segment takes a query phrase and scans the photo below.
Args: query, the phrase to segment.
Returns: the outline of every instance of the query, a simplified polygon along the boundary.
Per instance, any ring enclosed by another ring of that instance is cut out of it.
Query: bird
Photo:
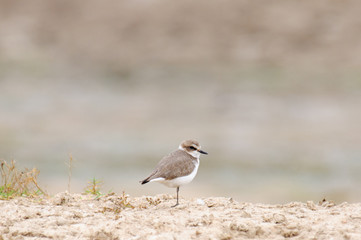
[[[197,173],[200,161],[199,159],[201,154],[209,154],[202,150],[200,144],[195,140],[185,140],[180,143],[178,149],[172,152],[161,159],[151,174],[146,178],[140,182],[142,185],[151,182],[158,182],[172,188],[176,188],[177,198],[176,204],[171,207],[175,207],[179,205],[179,190],[180,186],[190,183],[193,180]]]

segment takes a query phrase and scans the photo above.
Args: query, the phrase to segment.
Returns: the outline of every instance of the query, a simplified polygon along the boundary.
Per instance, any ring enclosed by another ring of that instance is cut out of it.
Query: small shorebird
[[[197,173],[199,165],[199,158],[201,154],[209,154],[206,152],[202,151],[200,146],[198,142],[194,140],[186,140],[179,145],[179,149],[169,154],[162,159],[158,164],[154,170],[147,178],[140,182],[143,184],[150,182],[159,182],[169,187],[177,188],[177,201],[173,208],[179,204],[178,198],[179,186],[190,183],[193,179]]]

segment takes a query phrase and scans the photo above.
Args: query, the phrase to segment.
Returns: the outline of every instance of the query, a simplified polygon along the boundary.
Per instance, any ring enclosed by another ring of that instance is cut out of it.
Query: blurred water
[[[51,1],[33,2],[1,1],[0,14],[0,158],[7,160],[16,159],[20,168],[40,168],[39,184],[51,194],[67,189],[68,173],[66,163],[71,153],[74,159],[72,170],[71,191],[81,192],[93,177],[103,181],[103,192],[111,190],[137,195],[176,192],[157,184],[140,185],[138,181],[144,178],[164,155],[177,148],[182,139],[196,138],[210,154],[202,157],[199,172],[193,183],[182,188],[181,195],[186,197],[217,196],[229,196],[241,201],[266,202],[284,202],[298,200],[319,200],[324,197],[338,201],[360,201],[361,114],[360,33],[359,1],[340,2],[288,1],[283,3],[266,1],[227,1],[220,6],[218,1],[181,1],[169,3],[162,1],[113,1],[102,2],[91,0],[86,4],[76,1]]]
[[[20,167],[36,167],[41,170],[39,182],[50,193],[66,190],[68,174],[66,163],[71,153],[75,161],[72,170],[72,191],[83,191],[88,181],[94,177],[103,181],[103,191],[112,190],[118,192],[125,191],[132,195],[148,195],[166,192],[174,194],[175,190],[156,184],[141,185],[137,182],[147,176],[155,165],[165,154],[176,149],[182,140],[192,138],[199,140],[204,149],[209,152],[209,156],[202,156],[198,175],[192,183],[182,188],[181,193],[184,197],[213,196],[229,196],[241,201],[266,202],[283,202],[301,200],[319,200],[324,197],[340,201],[358,201],[361,196],[360,184],[361,130],[360,93],[361,85],[357,73],[353,76],[343,76],[343,81],[337,81],[338,76],[300,72],[296,77],[291,73],[257,69],[250,71],[236,69],[197,71],[180,69],[144,69],[127,76],[107,76],[98,75],[88,78],[76,76],[62,77],[30,77],[11,75],[0,80],[0,158],[7,160],[15,159]]]

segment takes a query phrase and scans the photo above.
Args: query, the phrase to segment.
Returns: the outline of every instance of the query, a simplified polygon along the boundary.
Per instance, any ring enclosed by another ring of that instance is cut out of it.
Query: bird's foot
[[[171,206],[173,208],[179,205],[178,201],[175,205]]]

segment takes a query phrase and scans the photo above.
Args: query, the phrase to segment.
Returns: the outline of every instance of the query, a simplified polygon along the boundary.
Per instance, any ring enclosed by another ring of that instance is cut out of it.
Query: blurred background
[[[29,1],[0,0],[0,159],[9,161],[15,159],[19,168],[36,168],[40,169],[39,184],[51,194],[67,190],[69,155],[73,157],[71,192],[82,192],[93,177],[103,182],[102,191],[126,192],[132,196],[151,195],[163,193],[175,194],[175,190],[156,183],[141,186],[138,181],[145,178],[164,155],[176,149],[183,139],[197,139],[209,154],[201,157],[201,164],[197,176],[192,183],[181,188],[181,196],[185,198],[219,196],[232,197],[239,201],[271,203],[327,199],[331,200],[357,202],[361,197],[361,67],[360,1],[284,1],[262,0],[192,1],[130,0],[82,1],[66,0],[44,1],[39,0]]]

